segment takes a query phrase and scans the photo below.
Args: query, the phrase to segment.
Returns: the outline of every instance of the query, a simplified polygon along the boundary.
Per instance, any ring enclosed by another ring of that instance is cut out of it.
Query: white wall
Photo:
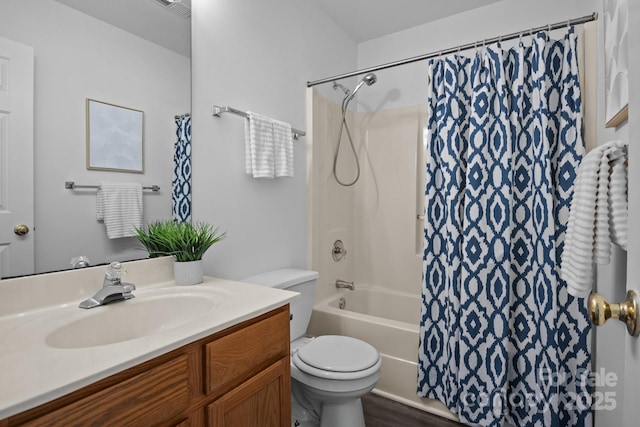
[[[290,123],[298,129],[306,129],[306,81],[355,68],[356,44],[322,12],[307,0],[272,0],[268,2],[247,0],[194,0],[192,4],[193,152],[193,173],[194,219],[212,222],[228,232],[228,238],[207,252],[205,259],[205,273],[235,279],[271,269],[290,266],[307,267],[307,222],[306,137],[294,143],[295,177],[271,180],[250,178],[244,172],[244,121],[239,117],[228,114],[218,118],[211,117],[211,104],[227,105],[240,109],[258,112]]]
[[[107,240],[104,224],[95,220],[95,190],[72,191],[64,189],[64,181],[72,180],[79,184],[97,184],[101,181],[132,181],[160,185],[162,192],[144,195],[145,220],[170,217],[173,144],[175,140],[174,115],[190,111],[190,59],[180,55],[62,5],[52,0],[2,0],[0,7],[0,36],[35,47],[35,216],[36,268],[38,272],[68,268],[70,259],[81,254],[88,255],[92,263],[146,257],[146,252],[136,249],[138,241],[134,238]],[[85,170],[86,131],[85,104],[86,97],[144,111],[145,127],[145,174],[134,174]]]

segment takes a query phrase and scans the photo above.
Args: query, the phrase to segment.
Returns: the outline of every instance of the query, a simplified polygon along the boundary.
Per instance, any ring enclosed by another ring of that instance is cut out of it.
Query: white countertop
[[[207,277],[202,284],[184,287],[176,287],[172,280],[138,286],[134,299],[87,310],[78,308],[78,303],[87,296],[52,306],[41,306],[31,310],[0,312],[0,420],[50,401],[94,382],[236,324],[265,313],[290,302],[298,293],[245,283]],[[176,292],[206,295],[219,302],[212,309],[198,319],[145,336],[111,344],[80,348],[54,348],[46,344],[46,338],[53,331],[64,325],[98,313],[102,310],[114,309],[121,304],[140,304],[146,296],[170,294]],[[3,284],[0,280],[0,300],[12,296],[3,293]],[[101,285],[98,281],[93,288],[96,292]]]

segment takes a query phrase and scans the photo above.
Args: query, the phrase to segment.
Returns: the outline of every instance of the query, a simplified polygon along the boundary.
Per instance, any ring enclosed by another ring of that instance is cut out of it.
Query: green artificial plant
[[[177,262],[185,262],[201,260],[206,251],[213,245],[226,237],[226,232],[219,232],[219,228],[203,222],[193,224],[188,222],[179,223],[168,220],[160,220],[153,222],[142,228],[136,228],[135,231],[138,239],[148,252],[151,258],[161,256],[172,255]]]

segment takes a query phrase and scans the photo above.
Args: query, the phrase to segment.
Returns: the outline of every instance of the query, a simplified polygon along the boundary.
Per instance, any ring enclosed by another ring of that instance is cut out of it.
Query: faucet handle
[[[105,276],[103,282],[103,287],[108,286],[116,285],[121,283],[122,276],[126,271],[120,262],[111,262],[107,268],[105,272]]]

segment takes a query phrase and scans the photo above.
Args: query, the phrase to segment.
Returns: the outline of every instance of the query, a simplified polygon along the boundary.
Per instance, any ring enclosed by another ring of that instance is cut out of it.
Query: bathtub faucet
[[[337,279],[335,285],[336,283],[336,288],[342,288],[352,290],[355,290],[354,283],[352,280],[351,282],[342,280],[341,279]]]

